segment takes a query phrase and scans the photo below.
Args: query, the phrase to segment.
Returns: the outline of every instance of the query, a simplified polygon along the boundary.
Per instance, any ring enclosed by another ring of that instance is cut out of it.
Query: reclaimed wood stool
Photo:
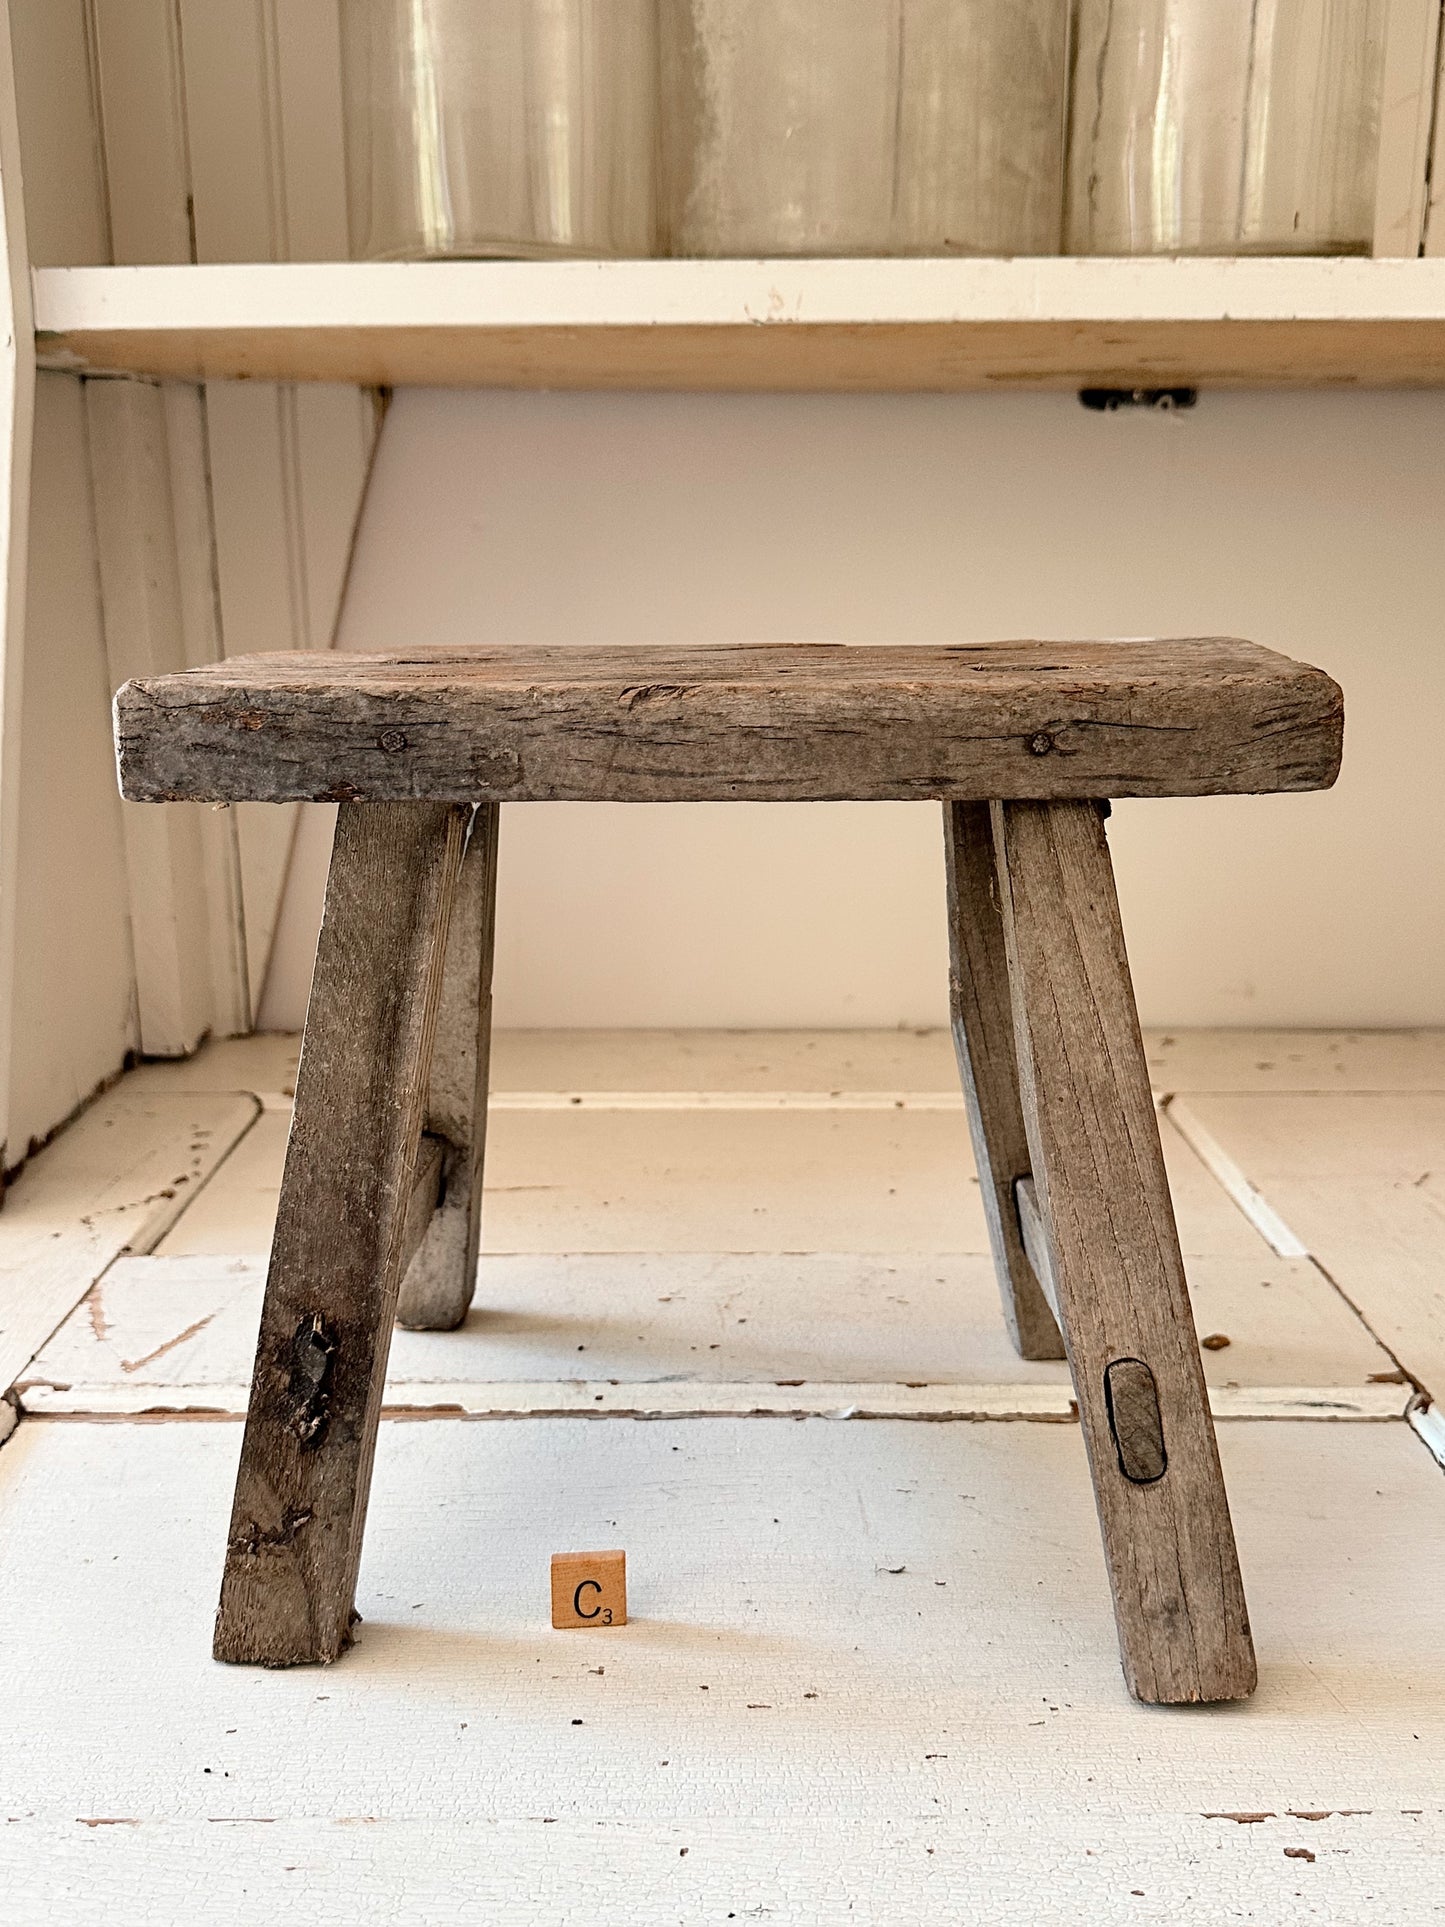
[[[216,1657],[271,1666],[335,1660],[347,1647],[392,1321],[450,1328],[466,1315],[477,1265],[499,804],[503,801],[943,800],[954,1032],[1005,1317],[1024,1357],[1068,1357],[1089,1455],[1128,1688],[1149,1703],[1245,1697],[1256,1682],[1251,1637],[1134,1002],[1105,832],[1109,797],[1308,790],[1333,782],[1341,756],[1342,696],[1325,674],[1240,640],[891,646],[533,648],[257,656],[127,685],[116,700],[121,789],[130,800],[333,800],[340,805],[217,1618]]]

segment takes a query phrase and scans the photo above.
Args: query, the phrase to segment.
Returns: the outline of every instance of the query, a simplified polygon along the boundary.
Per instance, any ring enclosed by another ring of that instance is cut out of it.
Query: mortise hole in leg
[[[1112,1360],[1104,1373],[1106,1408],[1122,1474],[1132,1483],[1142,1485],[1155,1483],[1165,1475],[1167,1460],[1156,1382],[1148,1366],[1136,1357]]]

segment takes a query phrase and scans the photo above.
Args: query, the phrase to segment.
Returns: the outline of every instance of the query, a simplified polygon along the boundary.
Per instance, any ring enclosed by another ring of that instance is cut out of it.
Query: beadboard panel
[[[110,677],[103,624],[82,383],[70,377],[43,374],[38,381],[28,570],[29,582],[21,731],[14,1064],[7,1164],[14,1164],[121,1067],[127,1051],[139,1045],[126,865],[109,721]]]

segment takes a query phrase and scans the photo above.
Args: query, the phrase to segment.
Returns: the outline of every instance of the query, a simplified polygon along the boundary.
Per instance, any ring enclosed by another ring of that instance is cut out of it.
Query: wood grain
[[[426,1132],[445,1148],[440,1202],[420,1244],[404,1271],[397,1321],[408,1330],[453,1330],[463,1322],[473,1298],[478,1263],[489,1078],[499,805],[481,805],[473,817],[450,926],[426,1111]]]
[[[424,1240],[442,1197],[446,1152],[444,1140],[425,1132],[421,1135],[404,1224],[402,1270],[405,1276]]]
[[[1022,1241],[1015,1189],[1030,1173],[1029,1145],[1020,1102],[1005,942],[997,889],[991,824],[987,804],[957,803],[944,805],[952,1030],[992,1254],[1009,1336],[1021,1357],[1033,1360],[1062,1359],[1064,1346],[1055,1318]]]
[[[344,808],[339,815],[231,1525],[214,1648],[219,1659],[276,1666],[335,1659],[350,1643],[353,1600],[391,1327],[397,1301],[450,914],[466,824],[462,811],[440,806]]]
[[[1127,1684],[1146,1703],[1244,1698],[1255,1685],[1256,1664],[1133,997],[1101,809],[1092,804],[994,804],[993,823],[1018,1047],[1021,1097],[1058,1304],[1090,1460]],[[1125,1474],[1112,1418],[1107,1376],[1120,1360],[1139,1361],[1153,1377],[1167,1470],[1145,1485]]]
[[[1057,1326],[1057,1295],[1042,1215],[1033,1178],[1029,1176],[1019,1179],[1015,1187],[1015,1202],[1020,1236],[1031,1268]]]
[[[522,647],[348,655],[261,655],[125,685],[115,704],[122,790],[132,800],[830,800],[1045,798],[1271,791],[1328,787],[1339,770],[1342,694],[1325,674],[1241,640],[1210,638],[1143,642],[992,642],[944,646]]]
[[[970,392],[1012,388],[1029,392],[1190,385],[1244,389],[1316,387],[1437,387],[1445,384],[1445,318],[1346,316],[1338,318],[963,321],[766,326],[649,323],[636,326],[340,325],[335,326],[215,324],[208,327],[80,326],[38,336],[41,364],[70,370],[128,372],[194,381],[218,378],[590,391],[779,392]]]

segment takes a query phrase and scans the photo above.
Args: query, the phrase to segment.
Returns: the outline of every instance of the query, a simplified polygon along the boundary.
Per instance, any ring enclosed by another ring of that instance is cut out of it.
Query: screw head
[[[379,738],[379,746],[385,752],[390,754],[399,753],[407,748],[407,738],[404,732],[394,729],[389,729],[382,732]]]
[[[1046,731],[1038,731],[1028,739],[1028,748],[1031,754],[1038,756],[1048,755],[1054,748],[1054,737]]]

